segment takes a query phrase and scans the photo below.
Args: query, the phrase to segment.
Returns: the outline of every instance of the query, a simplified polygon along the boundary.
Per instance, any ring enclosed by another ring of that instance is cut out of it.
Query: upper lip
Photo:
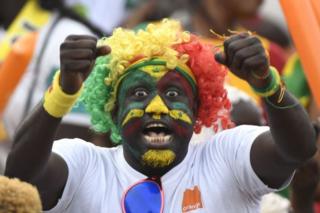
[[[170,129],[168,125],[162,121],[159,120],[159,121],[152,120],[154,121],[150,121],[145,124],[143,128],[146,129],[146,128],[155,127],[163,127],[169,129]]]
[[[153,128],[157,127],[164,128],[166,133],[169,134],[171,133],[171,129],[168,124],[167,124],[164,122],[160,120],[158,121],[153,120],[148,122],[143,126],[143,130],[145,131],[149,129],[149,128]]]

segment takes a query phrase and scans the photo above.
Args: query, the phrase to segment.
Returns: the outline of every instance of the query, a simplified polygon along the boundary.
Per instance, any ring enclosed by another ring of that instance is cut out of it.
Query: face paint
[[[117,94],[118,100],[118,108],[117,123],[123,126],[131,120],[143,116],[146,104],[148,100],[145,100],[145,98],[139,94],[141,88],[142,95],[147,92],[149,93],[153,92],[154,94],[156,89],[156,84],[154,80],[147,74],[143,72],[138,70],[139,71],[132,72],[127,75],[122,82],[119,87],[118,96]]]
[[[161,114],[165,115],[169,113],[169,110],[159,95],[156,95],[151,101],[148,105],[145,110],[146,113],[150,113],[155,120],[159,120],[161,118]]]
[[[149,168],[169,168],[182,161],[187,152],[189,142],[193,132],[193,122],[195,118],[193,113],[194,103],[194,95],[192,87],[187,79],[178,71],[169,71],[159,70],[148,68],[141,68],[128,74],[119,86],[118,103],[118,120],[121,121],[121,133],[123,140],[125,156],[128,162],[135,162],[134,165],[141,168],[145,166]],[[154,75],[154,72],[160,72],[160,75]]]
[[[138,118],[143,116],[144,114],[144,110],[140,109],[133,109],[129,111],[129,112],[122,123],[122,127],[124,125],[130,120],[134,118]]]
[[[189,124],[192,124],[192,120],[191,119],[187,114],[180,110],[170,110],[169,114],[171,118],[172,117],[174,119],[178,119]]]
[[[174,152],[171,150],[148,150],[147,152],[143,154],[142,159],[143,163],[149,166],[154,168],[163,167],[170,165],[174,160],[176,156]]]
[[[156,80],[158,81],[160,79],[168,72],[168,68],[167,70],[166,66],[162,65],[148,65],[150,66],[145,66],[140,68],[140,70],[145,72],[147,73]]]

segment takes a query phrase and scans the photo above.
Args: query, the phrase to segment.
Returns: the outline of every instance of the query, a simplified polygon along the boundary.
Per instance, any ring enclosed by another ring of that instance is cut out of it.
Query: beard
[[[170,150],[166,149],[168,150],[149,150],[143,154],[141,158],[143,163],[144,164],[151,167],[156,168],[160,168],[168,166],[175,160],[176,156],[174,152]]]

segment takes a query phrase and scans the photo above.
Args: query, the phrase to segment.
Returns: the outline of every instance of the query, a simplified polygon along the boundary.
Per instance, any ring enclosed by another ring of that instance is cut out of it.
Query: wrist
[[[60,71],[59,80],[59,85],[62,90],[65,94],[71,95],[75,94],[81,89],[82,85],[82,79],[79,79],[80,76],[79,76],[75,74],[63,75]]]
[[[69,112],[72,108],[72,107],[81,93],[82,87],[75,94],[71,94],[71,95],[64,92],[59,83],[60,75],[60,71],[57,71],[55,75],[51,86],[46,92],[44,97],[43,106],[46,112],[52,116],[57,118],[61,118],[62,117]]]
[[[272,76],[270,75],[264,79],[258,79],[254,77],[250,77],[247,82],[248,82],[251,87],[253,88],[262,89],[268,87],[268,86],[271,82],[272,80]]]
[[[258,96],[266,98],[272,96],[277,93],[282,86],[281,78],[278,72],[274,67],[270,67],[268,76],[265,77],[267,78],[261,79],[263,78],[260,79],[253,77],[248,80],[248,82],[252,88]]]

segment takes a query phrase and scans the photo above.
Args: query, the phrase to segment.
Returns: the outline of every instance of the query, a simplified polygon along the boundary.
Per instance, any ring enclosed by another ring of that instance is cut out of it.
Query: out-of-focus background
[[[288,6],[280,5],[280,1],[274,0],[146,0],[2,0],[0,10],[0,175],[4,170],[6,157],[10,149],[15,130],[21,121],[43,97],[44,92],[50,84],[54,73],[59,67],[59,46],[68,34],[90,34],[98,38],[111,35],[112,31],[117,27],[124,27],[138,30],[144,28],[147,23],[156,23],[164,18],[172,18],[180,20],[183,29],[201,36],[204,42],[214,43],[217,47],[223,42],[217,34],[227,36],[234,33],[245,31],[251,31],[260,37],[269,54],[271,64],[279,70],[286,86],[300,101],[306,109],[315,125],[319,126],[319,111],[317,95],[314,90],[316,79],[311,76],[317,76],[320,70],[310,70],[312,60],[315,56],[307,44],[314,38],[298,38],[296,31],[292,27],[296,23],[288,16]],[[317,188],[319,180],[319,160],[317,156],[297,171],[292,184],[289,188],[279,193],[266,196],[263,200],[262,212],[266,213],[287,212],[302,212],[311,206],[314,212],[320,212],[320,192]],[[260,100],[246,83],[229,73],[226,83],[232,104],[231,116],[236,125],[247,124],[268,125],[264,112],[264,107]],[[79,137],[100,146],[113,146],[107,135],[91,132],[89,117],[81,105],[77,104],[69,114],[63,118],[63,122],[55,138],[67,138]],[[315,10],[316,25],[312,25],[308,17],[303,22],[307,30],[306,34],[313,34],[314,30],[320,31],[320,11]],[[210,129],[206,129],[200,135],[193,136],[192,143],[202,142],[215,133]],[[311,1],[311,6],[319,9],[320,5],[317,1],[309,0],[300,8],[302,15],[306,12]],[[297,28],[301,21],[297,13]],[[211,28],[216,34],[210,33]]]

